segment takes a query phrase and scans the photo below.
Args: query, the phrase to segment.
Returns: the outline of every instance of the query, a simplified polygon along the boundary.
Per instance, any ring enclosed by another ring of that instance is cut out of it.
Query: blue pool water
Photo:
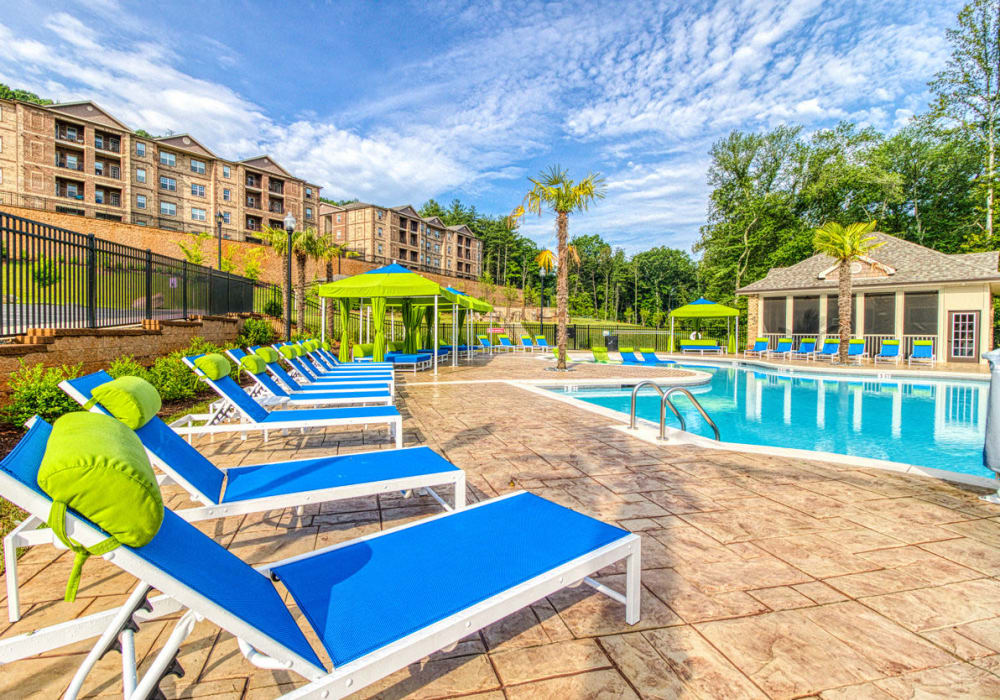
[[[993,478],[993,473],[981,464],[988,383],[972,381],[892,380],[764,370],[751,367],[730,367],[699,365],[678,365],[712,374],[711,384],[689,388],[717,424],[723,441],[813,450],[873,458]],[[629,414],[631,389],[581,389],[564,393],[581,400]],[[685,418],[689,430],[710,438],[713,433],[684,396],[671,397]],[[659,395],[652,389],[644,389],[638,398],[637,411],[639,417],[659,423]],[[668,410],[668,426],[680,427],[676,419]]]

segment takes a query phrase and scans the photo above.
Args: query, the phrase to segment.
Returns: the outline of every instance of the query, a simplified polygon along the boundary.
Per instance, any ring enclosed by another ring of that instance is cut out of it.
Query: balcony
[[[84,201],[84,182],[65,180],[57,177],[55,191],[56,196],[79,201]]]
[[[95,188],[95,204],[104,204],[110,206],[121,207],[121,191],[102,188]]]
[[[94,147],[100,150],[117,153],[121,153],[121,141],[119,136],[114,135],[103,132],[95,131],[94,138]]]
[[[56,167],[64,168],[76,171],[83,172],[84,168],[83,163],[83,156],[75,154],[56,151],[55,163]]]
[[[283,202],[279,201],[271,201],[269,204],[268,211],[273,213],[284,214],[284,209]]]
[[[99,160],[94,162],[94,172],[97,176],[115,179],[121,179],[121,170],[119,162],[101,161]]]
[[[247,196],[245,202],[245,207],[253,209],[258,209],[258,210],[262,208],[262,204],[261,200],[256,197],[252,196]]]
[[[260,190],[262,187],[262,178],[259,176],[251,174],[247,174],[245,180],[245,187]]]
[[[276,181],[272,179],[269,183],[268,189],[269,193],[276,195],[283,196],[284,192],[284,183],[281,181]]]
[[[58,140],[71,142],[80,144],[84,144],[84,131],[83,127],[71,124],[67,124],[62,122],[56,122],[55,127],[55,138]]]
[[[246,216],[246,224],[245,229],[251,231],[261,231],[262,227],[261,218],[252,216]]]

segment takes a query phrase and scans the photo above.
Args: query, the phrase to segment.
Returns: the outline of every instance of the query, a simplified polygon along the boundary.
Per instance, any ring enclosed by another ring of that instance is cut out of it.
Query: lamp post
[[[222,233],[223,215],[221,212],[217,212],[216,217],[218,244],[218,269],[222,271]]]
[[[286,287],[287,291],[285,315],[285,332],[286,340],[291,340],[292,297],[292,257],[293,235],[295,229],[296,219],[290,211],[284,218],[284,226],[287,234],[286,255]]]

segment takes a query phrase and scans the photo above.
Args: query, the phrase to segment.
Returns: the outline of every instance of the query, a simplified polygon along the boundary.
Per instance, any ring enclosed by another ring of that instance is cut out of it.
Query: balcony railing
[[[937,335],[908,334],[904,335],[882,334],[869,334],[865,335],[853,334],[852,338],[863,338],[865,342],[865,351],[870,358],[879,353],[885,340],[898,339],[902,340],[900,351],[900,356],[905,358],[912,354],[914,341],[921,340],[937,341]],[[768,337],[770,349],[777,347],[778,340],[782,338],[793,338],[793,348],[798,348],[803,338],[816,339],[816,349],[818,350],[822,348],[826,338],[836,339],[840,336],[836,331],[829,333],[787,333],[783,334],[773,333],[764,333],[757,337]],[[747,341],[751,342],[753,338]]]
[[[106,137],[95,136],[94,148],[105,151],[117,153],[121,153],[121,147],[120,140],[116,138],[114,139],[110,139]]]
[[[268,207],[268,211],[274,213],[280,213],[278,214],[284,213],[284,208],[282,204],[278,202],[271,202]]]
[[[55,162],[56,166],[59,167],[82,172],[84,168],[82,160],[78,159],[71,164],[65,157],[60,157],[57,155]]]
[[[84,143],[83,131],[80,127],[76,129],[73,134],[70,134],[66,128],[56,126],[55,138],[59,140],[82,144]]]
[[[64,187],[56,187],[56,196],[75,200],[83,202],[84,196],[82,189],[71,189]]]
[[[255,189],[261,189],[261,179],[253,176],[248,175],[245,180],[245,186]]]
[[[261,210],[261,202],[254,199],[248,198],[245,205],[248,208]]]
[[[283,184],[271,182],[268,188],[269,193],[278,195],[283,197]]]

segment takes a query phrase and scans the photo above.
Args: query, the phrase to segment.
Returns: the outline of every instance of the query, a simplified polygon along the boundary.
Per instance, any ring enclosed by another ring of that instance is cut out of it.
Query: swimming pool
[[[994,477],[981,461],[988,382],[865,377],[762,369],[750,366],[737,367],[684,364],[678,366],[712,374],[710,384],[689,388],[717,424],[723,441],[821,451],[890,461],[987,477]],[[561,392],[580,400],[629,414],[631,387],[611,389],[585,388]],[[685,419],[689,431],[711,438],[711,430],[683,395],[671,397]],[[639,417],[659,423],[659,395],[651,389],[641,391],[636,405]],[[680,427],[675,417],[668,411],[667,426]]]

